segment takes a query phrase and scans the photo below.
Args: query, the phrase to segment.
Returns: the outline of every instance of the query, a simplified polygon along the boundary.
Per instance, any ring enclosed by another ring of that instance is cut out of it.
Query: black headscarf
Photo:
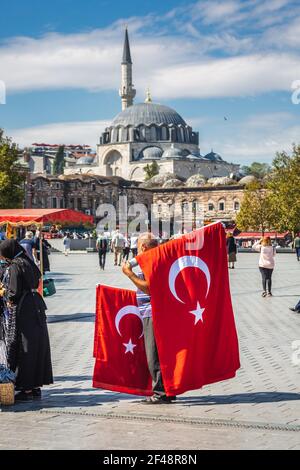
[[[2,241],[0,244],[0,256],[2,256],[8,259],[12,260],[18,255],[23,256],[21,255],[25,255],[25,251],[22,247],[18,242],[17,240],[13,239],[9,239]]]

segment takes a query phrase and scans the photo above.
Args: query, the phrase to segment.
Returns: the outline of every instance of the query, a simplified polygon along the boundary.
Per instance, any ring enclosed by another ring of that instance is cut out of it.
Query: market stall
[[[94,221],[92,216],[89,216],[81,212],[69,209],[0,209],[0,227],[5,227],[6,237],[9,238],[17,238],[17,230],[21,228],[34,226],[41,231],[44,224],[52,224],[64,226],[65,224],[70,225],[81,225],[88,224],[93,225]],[[42,238],[40,236],[40,264],[40,270],[43,274]]]

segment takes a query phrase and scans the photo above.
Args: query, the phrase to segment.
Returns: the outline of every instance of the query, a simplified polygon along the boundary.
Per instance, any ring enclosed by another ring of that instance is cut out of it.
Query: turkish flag
[[[138,255],[137,260],[149,284],[153,316],[153,323],[164,385],[167,395],[177,395],[189,390],[198,389],[205,385],[234,377],[240,366],[238,342],[231,300],[227,262],[226,238],[224,229],[221,223],[215,223],[173,240]]]
[[[152,380],[148,369],[143,336],[143,324],[137,304],[135,291],[116,288],[98,284],[96,294],[96,313],[94,343],[94,357],[96,358],[93,377],[93,387],[138,395],[152,395]]]

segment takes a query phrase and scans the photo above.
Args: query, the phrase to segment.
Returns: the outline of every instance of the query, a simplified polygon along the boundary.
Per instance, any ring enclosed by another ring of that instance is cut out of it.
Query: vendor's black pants
[[[272,277],[273,269],[259,267],[262,277],[262,281],[263,291],[267,292],[265,291],[271,292],[272,282]]]
[[[164,396],[166,395],[163,383],[161,371],[158,354],[157,347],[154,335],[153,327],[152,318],[143,318],[144,332],[144,337],[146,354],[148,366],[152,380],[152,384],[153,394],[157,396]]]

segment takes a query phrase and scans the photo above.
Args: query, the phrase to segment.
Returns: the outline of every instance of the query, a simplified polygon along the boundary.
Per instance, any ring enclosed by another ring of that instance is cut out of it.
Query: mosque
[[[122,110],[104,131],[97,146],[97,155],[96,159],[86,156],[78,159],[75,165],[68,165],[65,169],[66,174],[78,173],[108,176],[119,176],[127,180],[144,181],[145,177],[145,166],[154,162],[158,164],[159,175],[172,174],[178,177],[186,179],[195,174],[200,174],[207,178],[228,176],[238,172],[239,165],[225,162],[217,153],[212,151],[205,156],[201,155],[199,147],[199,134],[173,109],[165,105],[153,103],[149,89],[144,103],[133,104],[136,93],[133,83],[132,63],[128,33],[126,28],[121,67],[121,86],[119,92],[122,105]]]

